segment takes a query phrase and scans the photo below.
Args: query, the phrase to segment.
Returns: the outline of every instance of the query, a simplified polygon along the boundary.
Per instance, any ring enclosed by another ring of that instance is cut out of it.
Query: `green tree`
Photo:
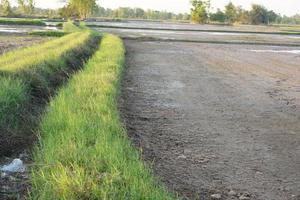
[[[35,1],[33,0],[28,0],[27,7],[27,13],[29,14],[33,14],[34,13],[35,5]]]
[[[1,15],[8,16],[9,16],[13,13],[12,12],[11,6],[9,0],[1,0],[0,8],[1,12]]]
[[[225,9],[226,21],[231,24],[232,22],[233,24],[236,20],[237,14],[237,10],[235,6],[232,2],[229,2],[225,7]]]
[[[64,7],[59,9],[58,13],[62,18],[67,19],[73,18],[77,18],[79,17],[79,13],[77,11],[72,5],[69,4],[65,6]]]
[[[93,14],[92,13],[95,9],[97,5],[96,2],[96,0],[69,0],[69,5],[75,9],[76,9],[79,14],[79,15],[81,19],[86,19],[89,15]]]
[[[135,8],[135,18],[141,18],[139,19],[144,18],[145,18],[145,11],[143,9],[139,8]]]
[[[210,16],[210,20],[212,21],[221,22],[225,22],[226,18],[226,16],[224,12],[222,12],[219,8],[216,13],[212,13]]]
[[[33,0],[18,0],[18,7],[21,12],[22,13],[28,15],[29,15],[34,13],[35,5],[35,1]]]
[[[240,6],[239,5],[236,9],[237,12],[236,21],[242,24],[249,24],[250,22],[250,20],[249,11],[245,10]]]
[[[206,23],[208,20],[209,15],[210,1],[208,0],[192,0],[191,3],[193,7],[191,10],[191,20],[196,23]]]
[[[276,22],[276,20],[279,18],[277,17],[281,17],[279,15],[274,12],[274,11],[271,10],[267,12],[267,14],[268,24]]]
[[[19,9],[21,13],[25,13],[26,11],[25,1],[23,0],[18,0],[18,9]]]
[[[258,4],[254,4],[253,3],[252,8],[250,12],[250,16],[251,24],[256,24],[254,25],[261,24],[268,24],[268,10],[263,6]]]

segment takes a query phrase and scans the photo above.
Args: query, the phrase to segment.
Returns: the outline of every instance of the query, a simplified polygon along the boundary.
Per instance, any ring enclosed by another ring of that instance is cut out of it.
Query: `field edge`
[[[124,45],[121,39],[112,35],[105,35],[101,41],[100,48],[86,65],[83,71],[72,78],[68,85],[63,88],[55,99],[51,102],[47,113],[42,121],[40,145],[35,150],[34,158],[36,165],[32,171],[32,190],[28,199],[146,199],[172,199],[175,197],[167,192],[165,188],[159,184],[152,175],[150,168],[146,167],[140,159],[139,152],[133,147],[121,122],[117,104],[117,99],[120,92],[120,85],[125,59],[125,52]]]

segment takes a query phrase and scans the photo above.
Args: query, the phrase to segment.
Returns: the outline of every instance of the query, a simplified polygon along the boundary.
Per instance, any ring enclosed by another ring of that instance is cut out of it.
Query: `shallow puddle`
[[[300,50],[251,50],[249,51],[260,53],[285,53],[296,54],[300,54]]]
[[[0,25],[0,32],[3,33],[26,33],[34,31],[39,31],[54,30],[58,30],[58,28],[57,27],[45,26],[18,26],[4,25]]]

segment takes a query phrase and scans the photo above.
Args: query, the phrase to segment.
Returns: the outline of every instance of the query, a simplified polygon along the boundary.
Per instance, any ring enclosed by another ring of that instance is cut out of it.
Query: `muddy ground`
[[[267,34],[244,33],[234,32],[231,33],[227,32],[207,32],[187,31],[165,30],[156,30],[134,29],[129,29],[107,28],[96,28],[97,30],[106,32],[110,32],[118,35],[125,39],[154,40],[170,40],[174,41],[178,40],[185,41],[203,43],[233,43],[248,44],[248,43],[257,45],[259,44],[264,45],[268,44],[275,45],[295,45],[300,46],[300,35],[289,35]]]
[[[1,33],[0,36],[0,55],[4,53],[15,49],[24,47],[43,42],[49,40],[49,38],[47,37],[32,36],[26,35],[17,35],[13,33]]]
[[[158,29],[162,28],[169,29],[174,29],[174,30],[178,29],[195,30],[206,30],[229,31],[240,31],[263,32],[272,32],[289,31],[293,31],[297,32],[300,31],[300,26],[298,25],[282,25],[274,26],[258,25],[252,26],[254,25],[233,25],[235,26],[228,25],[224,25],[202,24],[192,24],[188,22],[184,23],[176,22],[158,22],[146,20],[122,20],[118,22],[105,21],[89,22],[86,23],[89,25],[111,26],[114,27],[127,27],[150,28]]]
[[[28,172],[22,173],[7,173],[0,171],[0,200],[17,200],[24,199],[24,197],[27,193],[28,187]],[[11,33],[10,34],[6,33],[2,33],[0,36],[0,55],[9,51],[44,42],[50,39],[49,37],[43,37],[22,35],[18,35]],[[27,150],[28,146],[24,146],[20,147],[16,147],[14,150],[18,151],[8,156],[0,154],[0,167],[7,164],[11,163],[13,159],[18,158],[22,159],[26,164],[31,163],[30,152]],[[4,139],[2,133],[2,138],[0,138],[0,141]],[[18,150],[23,149],[21,153]],[[31,141],[32,143],[32,137],[30,137]]]
[[[178,192],[181,197],[188,199],[209,199],[218,198],[220,194],[222,199],[283,200],[300,200],[300,59],[299,48],[210,44],[203,44],[176,42],[154,42],[125,40],[127,52],[127,68],[123,82],[121,105],[121,111],[130,136],[136,145],[143,150],[144,159],[153,164],[154,172],[170,190]]]

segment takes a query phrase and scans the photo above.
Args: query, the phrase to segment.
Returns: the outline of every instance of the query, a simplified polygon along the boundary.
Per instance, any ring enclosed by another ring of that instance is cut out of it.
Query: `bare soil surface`
[[[46,41],[50,39],[49,37],[28,36],[22,35],[17,35],[5,33],[6,34],[2,33],[1,35],[0,33],[0,54],[19,48],[34,45],[32,44],[40,43]]]
[[[153,164],[155,175],[160,178],[171,191],[176,191],[184,198],[189,199],[294,200],[300,200],[300,55],[296,48],[235,45],[205,44],[135,41],[125,41],[127,50],[127,68],[123,82],[123,89],[120,106],[128,132],[135,145],[143,150],[143,156],[146,161]]]

